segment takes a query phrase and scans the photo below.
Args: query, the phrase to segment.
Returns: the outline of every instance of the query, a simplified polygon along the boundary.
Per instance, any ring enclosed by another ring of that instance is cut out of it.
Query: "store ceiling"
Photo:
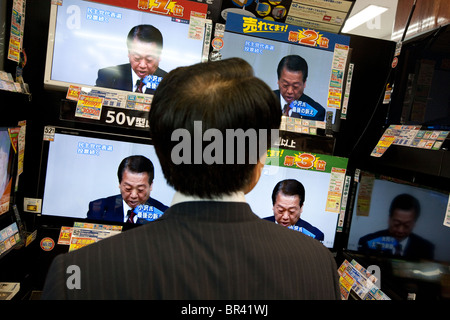
[[[387,40],[391,40],[397,9],[398,0],[356,0],[350,13],[349,18],[362,10],[371,4],[383,7],[388,8],[388,10],[376,18],[368,22],[363,24],[356,28],[348,32],[347,34],[351,34],[364,36],[374,38]]]

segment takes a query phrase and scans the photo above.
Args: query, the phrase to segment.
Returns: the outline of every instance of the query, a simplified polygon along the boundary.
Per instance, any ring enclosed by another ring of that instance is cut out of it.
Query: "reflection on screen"
[[[363,173],[359,183],[353,212],[348,244],[349,250],[405,259],[418,260],[424,259],[448,262],[450,258],[450,229],[443,224],[449,197],[448,193],[441,192],[429,189],[422,186],[407,184],[387,179],[378,178],[368,173]],[[416,199],[420,207],[420,214],[416,221],[411,220],[412,212],[414,212],[411,199]],[[392,203],[392,216],[389,215]]]

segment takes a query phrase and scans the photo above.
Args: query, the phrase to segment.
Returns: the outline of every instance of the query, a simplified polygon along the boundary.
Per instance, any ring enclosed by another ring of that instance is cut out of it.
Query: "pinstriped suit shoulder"
[[[50,268],[43,292],[43,299],[238,299],[339,299],[339,291],[337,269],[333,256],[320,242],[302,234],[261,219],[253,214],[248,204],[233,202],[185,202],[173,206],[158,220],[122,233],[71,253],[57,256]],[[66,289],[67,268],[70,264],[79,266],[81,274],[81,289]]]

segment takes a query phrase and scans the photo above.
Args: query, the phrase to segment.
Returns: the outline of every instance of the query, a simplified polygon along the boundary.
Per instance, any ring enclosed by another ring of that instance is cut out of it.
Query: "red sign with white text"
[[[208,5],[205,3],[201,3],[185,0],[92,0],[90,1],[126,8],[141,11],[170,16],[182,19],[189,20],[192,12],[195,16],[199,14],[206,18],[207,9]]]

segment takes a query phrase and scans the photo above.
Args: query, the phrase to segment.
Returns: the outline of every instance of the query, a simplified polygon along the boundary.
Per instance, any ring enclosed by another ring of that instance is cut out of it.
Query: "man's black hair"
[[[285,67],[288,71],[301,72],[302,72],[303,77],[303,81],[304,83],[307,79],[308,75],[308,65],[305,59],[298,55],[290,55],[283,57],[280,61],[277,68],[277,74],[279,80],[282,71]]]
[[[147,158],[141,155],[135,155],[124,158],[118,167],[117,176],[118,174],[119,184],[122,180],[124,170],[127,170],[134,173],[147,173],[149,177],[149,184],[151,185],[153,181],[154,177],[154,167],[152,161]]]
[[[305,189],[302,183],[294,179],[284,179],[286,180],[279,181],[275,186],[272,193],[272,202],[274,206],[276,201],[277,196],[280,192],[285,195],[287,196],[291,196],[298,195],[299,197],[299,203],[300,207],[302,207],[305,199]]]

